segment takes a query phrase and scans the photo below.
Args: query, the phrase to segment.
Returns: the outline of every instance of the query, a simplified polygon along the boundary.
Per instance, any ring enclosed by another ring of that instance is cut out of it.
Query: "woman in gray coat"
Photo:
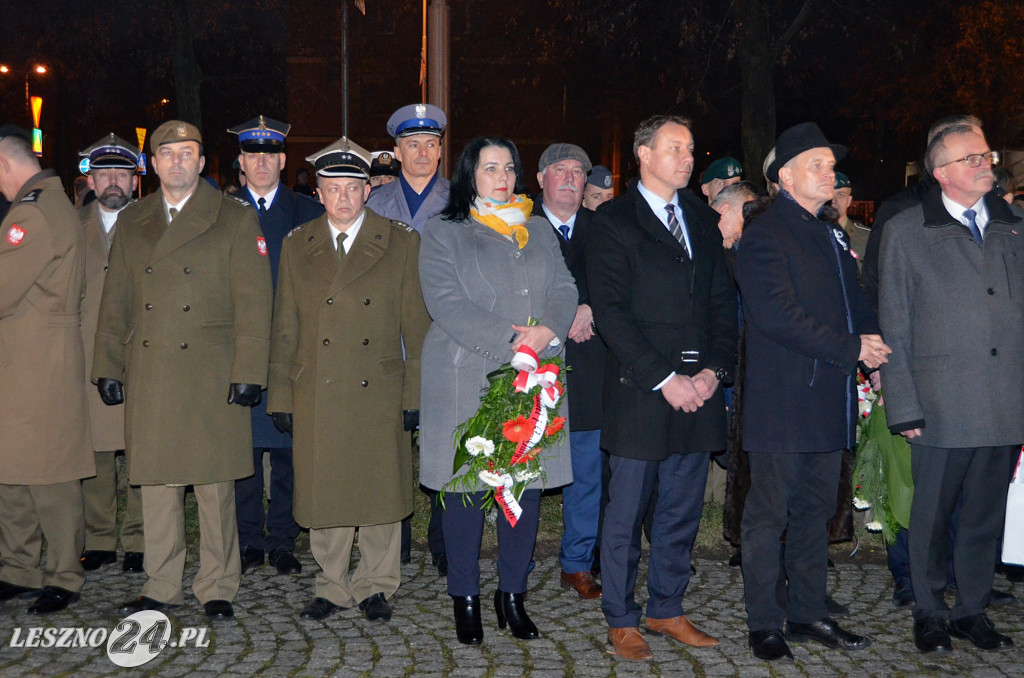
[[[488,387],[487,374],[508,363],[519,346],[529,346],[543,359],[562,354],[567,333],[576,312],[578,293],[560,252],[553,230],[544,219],[530,217],[533,202],[518,193],[523,167],[513,142],[500,138],[476,138],[463,151],[454,174],[448,207],[424,226],[420,254],[421,287],[432,322],[422,350],[420,481],[427,488],[442,491],[453,477],[454,430],[477,411],[483,390]],[[482,641],[479,601],[479,553],[485,513],[480,509],[483,492],[465,493],[447,492],[443,525],[448,562],[448,592],[453,598],[458,641],[476,645]],[[519,501],[524,511],[515,527],[498,514],[498,588],[494,601],[500,629],[508,624],[516,638],[537,638],[537,629],[522,607],[529,566],[536,540],[541,483],[530,485]],[[558,487],[572,482],[568,440],[563,445],[547,447],[543,452],[544,488]],[[564,401],[560,412],[569,411]]]

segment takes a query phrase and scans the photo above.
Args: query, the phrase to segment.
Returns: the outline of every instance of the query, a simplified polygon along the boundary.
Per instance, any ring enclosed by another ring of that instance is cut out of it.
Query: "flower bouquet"
[[[563,429],[566,419],[557,415],[564,388],[558,378],[563,362],[558,358],[540,361],[532,349],[523,345],[510,362],[487,376],[491,384],[481,397],[481,405],[475,414],[456,428],[453,478],[445,487],[446,491],[470,493],[476,491],[480,480],[487,486],[483,510],[497,502],[511,525],[515,526],[523,511],[518,503],[523,491],[532,481],[545,476],[540,457],[545,445],[559,442],[565,434]],[[464,472],[456,476],[464,466]]]

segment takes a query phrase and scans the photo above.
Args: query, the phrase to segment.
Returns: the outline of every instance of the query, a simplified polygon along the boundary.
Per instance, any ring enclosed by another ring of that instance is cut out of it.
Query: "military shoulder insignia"
[[[390,224],[394,227],[407,231],[413,231],[414,229],[409,225],[403,222],[395,220],[390,220]]]
[[[37,202],[38,198],[42,191],[42,189],[34,189],[27,194],[22,198],[20,202]]]
[[[244,199],[237,196],[233,194],[224,194],[224,197],[242,205],[247,207],[251,207],[251,203]]]
[[[300,225],[300,226],[295,227],[288,232],[285,237],[289,238],[298,233],[302,230],[304,225]]]
[[[24,229],[13,223],[6,236],[6,240],[11,246],[19,246],[23,240],[26,233]]]

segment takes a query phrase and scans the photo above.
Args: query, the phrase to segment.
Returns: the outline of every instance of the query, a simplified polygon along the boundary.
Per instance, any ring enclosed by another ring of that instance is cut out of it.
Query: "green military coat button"
[[[327,338],[325,338],[322,342],[323,345],[325,346],[329,346],[330,344],[330,340]]]
[[[148,340],[144,340],[141,344],[145,347],[149,347],[150,345],[150,341]]]
[[[190,306],[188,305],[184,305],[182,309],[184,313],[190,311]]]
[[[329,298],[325,301],[328,305],[332,305],[334,302],[333,298]]]
[[[103,271],[106,272],[109,270],[109,266],[104,265],[106,266],[103,267]]]
[[[148,274],[152,274],[153,270],[152,267],[146,267],[145,272]]]
[[[366,346],[367,345],[369,344],[369,339],[365,338],[362,341],[362,345]]]
[[[192,270],[190,267],[185,267],[183,270],[186,275],[187,275],[191,274]]]
[[[364,380],[360,382],[362,387],[367,387],[368,385],[368,381]]]
[[[370,299],[367,298],[363,300],[363,304],[366,305],[370,305]]]
[[[145,308],[146,310],[150,310],[153,308],[152,304],[148,303],[145,304]]]
[[[182,342],[181,345],[181,349],[183,349],[183,350],[188,348],[188,344],[186,342]]]

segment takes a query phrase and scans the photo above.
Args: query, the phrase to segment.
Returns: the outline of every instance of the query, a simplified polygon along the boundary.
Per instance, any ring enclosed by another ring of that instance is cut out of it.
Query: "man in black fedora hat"
[[[872,369],[884,362],[890,349],[882,342],[874,312],[857,282],[857,269],[845,232],[824,218],[823,209],[832,200],[836,159],[845,156],[845,147],[830,144],[815,123],[802,123],[783,132],[777,142],[774,160],[767,166],[767,178],[780,186],[779,198],[745,230],[735,269],[743,300],[747,364],[745,375],[743,437],[751,468],[751,484],[742,521],[743,567],[749,643],[756,657],[771,660],[792,656],[786,642],[814,640],[831,648],[854,650],[868,646],[871,639],[846,632],[829,617],[826,605],[827,523],[834,512],[843,450],[854,445],[856,414],[855,378],[859,362]],[[782,535],[789,599],[783,607],[776,598]]]

